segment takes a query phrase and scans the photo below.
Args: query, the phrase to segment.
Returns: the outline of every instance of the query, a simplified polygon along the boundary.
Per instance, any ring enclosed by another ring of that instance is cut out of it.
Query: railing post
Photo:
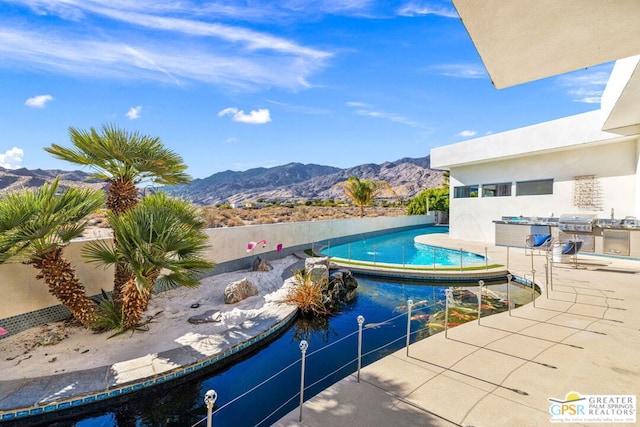
[[[406,352],[407,358],[409,355],[410,338],[411,326],[411,314],[412,310],[413,300],[409,299],[407,302],[407,324],[406,345]]]
[[[448,329],[449,299],[452,298],[452,293],[451,289],[446,289],[445,292],[445,315],[444,326],[445,338],[448,338]]]
[[[436,248],[434,245],[433,252],[433,270],[435,273],[436,267]]]
[[[405,248],[403,245],[402,250],[402,260],[403,270],[405,267]]]
[[[551,257],[547,256],[547,262],[549,266],[549,274],[551,289],[553,292],[553,259],[551,255]]]
[[[348,246],[348,259],[350,263],[351,260],[351,243],[349,243]]]
[[[376,265],[376,257],[377,253],[376,251],[376,247],[374,244],[373,249],[373,264]]]
[[[365,318],[361,315],[360,314],[357,318],[358,328],[358,356],[357,379],[358,384],[360,381],[361,359],[362,355],[362,342],[363,324],[365,320]]]
[[[532,274],[531,293],[533,306],[534,308],[536,307],[535,302],[535,269],[533,269],[531,270]]]
[[[217,398],[217,393],[213,390],[209,390],[205,393],[204,402],[207,407],[207,427],[212,427],[212,415],[213,407]]]
[[[548,283],[549,281],[548,276],[549,278],[548,272],[549,274],[548,267],[548,262],[545,262],[545,266],[544,264],[545,270],[545,298],[548,299],[549,283]]]
[[[302,414],[304,398],[304,390],[305,368],[305,357],[306,351],[308,347],[308,343],[306,340],[302,340],[299,345],[301,352],[301,372],[300,393],[300,397],[299,422],[302,422]]]
[[[460,271],[463,271],[463,248],[460,248]]]
[[[508,271],[509,269],[509,262],[510,248],[511,247],[507,246],[507,251],[506,258],[507,260],[506,265],[507,263],[506,267]]]
[[[485,247],[485,270],[488,270],[488,256],[487,247]]]
[[[513,277],[511,274],[507,274],[508,283],[507,284],[507,292],[508,308],[509,316],[511,316],[512,305],[511,294],[511,282]]]
[[[478,319],[478,325],[480,325],[481,316],[482,304],[483,289],[484,285],[484,281],[480,280],[478,283],[479,288],[478,291],[478,316],[477,321]]]

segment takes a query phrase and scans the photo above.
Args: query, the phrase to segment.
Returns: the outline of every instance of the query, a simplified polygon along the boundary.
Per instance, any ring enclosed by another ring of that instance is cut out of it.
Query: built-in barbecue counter
[[[627,217],[623,219],[604,219],[598,218],[594,215],[574,214],[566,214],[559,217],[543,217],[503,216],[501,220],[495,220],[495,241],[498,246],[524,247],[526,236],[533,234],[551,234],[553,238],[563,242],[571,240],[582,240],[583,242],[580,252],[636,258],[640,258],[640,221],[633,217]]]

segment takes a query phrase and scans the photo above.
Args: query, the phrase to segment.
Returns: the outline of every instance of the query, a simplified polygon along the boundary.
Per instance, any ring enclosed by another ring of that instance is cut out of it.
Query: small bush
[[[327,283],[317,283],[312,280],[310,276],[306,275],[304,269],[294,272],[294,276],[295,284],[289,291],[286,297],[282,302],[292,304],[297,306],[303,315],[321,316],[330,314],[329,309],[325,306],[324,301],[323,291],[326,287]]]

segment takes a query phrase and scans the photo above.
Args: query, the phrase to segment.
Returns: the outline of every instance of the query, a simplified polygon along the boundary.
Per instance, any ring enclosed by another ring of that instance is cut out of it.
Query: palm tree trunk
[[[151,298],[154,285],[160,274],[160,270],[153,270],[147,277],[148,286],[142,288],[138,287],[135,277],[127,282],[123,289],[122,299],[124,318],[124,328],[131,328],[139,324]]]
[[[71,311],[72,315],[86,327],[91,328],[95,319],[96,311],[96,306],[93,300],[87,296],[84,288],[77,276],[74,268],[71,263],[62,256],[62,248],[56,248],[41,258],[32,262],[33,266],[41,272],[35,278],[43,279],[49,288],[49,292],[54,296],[66,307]]]
[[[109,185],[108,192],[108,197],[106,203],[107,208],[117,215],[120,215],[136,206],[138,202],[138,191],[135,185],[131,181],[117,180],[107,180]],[[129,281],[135,281],[135,277],[130,272],[121,262],[115,265],[113,295],[113,300],[119,305],[123,304],[122,298],[123,296],[123,289]],[[114,234],[114,244],[117,248],[117,240]]]
[[[129,279],[122,288],[121,298],[120,303],[121,303],[124,317],[123,322],[123,327],[126,329],[133,327],[140,323],[144,312],[148,305],[152,293],[147,288],[139,289],[134,275]]]

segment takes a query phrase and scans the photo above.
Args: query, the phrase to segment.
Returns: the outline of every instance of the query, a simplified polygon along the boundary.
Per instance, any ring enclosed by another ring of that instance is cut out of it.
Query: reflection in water
[[[69,416],[68,421],[61,421],[60,415],[56,416],[57,425],[85,427],[137,426],[146,427],[192,426],[207,415],[203,399],[205,392],[210,389],[216,390],[218,397],[214,410],[214,425],[227,426],[270,425],[297,407],[297,396],[300,386],[300,356],[299,342],[305,338],[309,343],[305,384],[312,385],[304,392],[308,399],[356,370],[358,315],[365,317],[363,332],[363,367],[405,346],[407,319],[407,300],[413,300],[411,323],[411,341],[415,342],[440,330],[444,324],[445,291],[451,288],[439,285],[431,286],[418,282],[394,282],[366,277],[358,277],[357,299],[342,307],[340,312],[327,318],[315,319],[301,318],[290,328],[268,345],[254,350],[239,361],[220,369],[206,371],[182,384],[168,383],[161,387],[135,394],[127,400],[109,401],[92,408],[89,414]],[[477,318],[477,287],[451,283],[454,302],[449,311],[448,323],[452,326]],[[481,309],[483,315],[508,309],[505,283],[486,286]],[[530,288],[512,284],[511,304],[518,306],[531,301]],[[51,421],[40,425],[55,425]]]

